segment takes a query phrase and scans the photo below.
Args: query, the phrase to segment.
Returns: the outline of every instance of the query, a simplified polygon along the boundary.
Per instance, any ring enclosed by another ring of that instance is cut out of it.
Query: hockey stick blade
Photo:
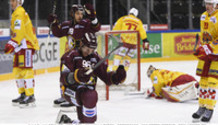
[[[196,34],[196,39],[193,51],[195,52],[196,50],[197,45],[199,40],[199,36],[200,35]]]
[[[109,53],[108,54],[107,56],[106,56],[101,60],[92,68],[91,68],[84,74],[89,75],[91,73],[103,63],[106,61],[104,60],[107,60],[113,52],[120,48],[122,45],[123,47],[123,43],[119,43],[119,45]]]
[[[47,41],[48,43],[50,40],[50,34],[53,23],[52,22],[49,26],[49,29]],[[54,0],[53,6],[52,13],[55,14],[56,8],[56,6],[57,0]]]

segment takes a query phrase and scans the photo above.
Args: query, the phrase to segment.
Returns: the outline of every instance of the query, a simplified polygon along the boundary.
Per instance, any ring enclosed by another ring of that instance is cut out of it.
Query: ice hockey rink
[[[192,119],[191,117],[192,113],[196,111],[198,107],[197,100],[195,100],[183,103],[172,103],[165,100],[145,99],[143,95],[124,95],[125,91],[110,91],[110,101],[99,101],[97,105],[97,124],[150,124],[156,124],[179,123],[192,124]],[[35,78],[36,83],[35,90],[36,104],[37,106],[33,108],[29,108],[21,109],[17,107],[12,106],[11,101],[14,98],[18,96],[17,92],[17,88],[14,80],[0,82],[0,100],[1,98],[0,107],[0,124],[10,123],[15,124],[19,123],[30,124],[54,124],[58,113],[60,109],[53,107],[53,100],[60,96],[59,91],[59,72],[54,73],[38,75]],[[145,63],[141,64],[142,82],[142,88],[152,85],[150,81],[146,75],[146,70],[150,64],[158,68],[184,72],[194,76],[199,81],[199,77],[195,76],[195,69],[198,61],[172,61],[170,62],[157,62]],[[216,108],[214,114],[210,123],[211,124],[218,124],[218,113]],[[69,113],[72,119],[76,119],[76,113]]]

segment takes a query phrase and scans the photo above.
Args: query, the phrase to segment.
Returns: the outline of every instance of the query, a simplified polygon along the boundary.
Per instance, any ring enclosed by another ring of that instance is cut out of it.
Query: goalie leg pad
[[[173,87],[166,87],[162,88],[164,96],[168,101],[175,102],[180,102],[187,101],[192,99],[196,99],[197,98],[197,94],[196,89],[194,84],[197,82],[191,82],[189,83],[185,83],[187,84],[180,85]]]

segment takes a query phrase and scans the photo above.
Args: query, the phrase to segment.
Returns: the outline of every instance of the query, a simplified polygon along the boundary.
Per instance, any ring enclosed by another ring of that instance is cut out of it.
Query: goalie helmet
[[[97,47],[97,41],[96,37],[94,33],[88,32],[89,33],[85,33],[84,38],[83,36],[82,41],[83,45],[84,45],[90,48],[96,49]]]
[[[138,10],[136,8],[132,8],[129,10],[129,14],[132,14],[137,17],[138,15]]]
[[[149,78],[155,69],[156,71],[156,68],[151,65],[150,65],[147,71],[147,75]]]

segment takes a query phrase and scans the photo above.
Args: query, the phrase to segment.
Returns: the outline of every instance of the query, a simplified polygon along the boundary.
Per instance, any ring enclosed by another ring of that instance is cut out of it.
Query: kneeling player
[[[145,93],[146,97],[154,97],[158,99],[166,98],[168,101],[175,102],[181,102],[197,98],[197,93],[196,88],[198,87],[198,83],[196,79],[193,77],[187,74],[179,72],[175,72],[167,70],[159,69],[157,69],[151,65],[148,69],[147,72],[148,77],[150,78],[153,84],[153,87],[151,91],[147,90]]]
[[[88,69],[96,65],[101,59],[98,54],[98,53],[93,51],[97,48],[97,43],[95,35],[92,33],[86,33],[81,42],[79,49],[75,49],[68,52],[63,55],[61,59],[61,66],[65,66],[68,68],[61,72],[61,76],[60,81],[64,86],[63,91],[64,96],[67,101],[73,104],[77,107],[77,115],[79,120],[75,121],[70,119],[67,115],[63,115],[58,118],[58,123],[94,123],[97,119],[97,110],[96,106],[98,99],[98,95],[96,90],[95,90],[97,78],[98,77],[108,85],[116,84],[117,85],[121,83],[125,80],[126,76],[126,72],[123,66],[121,64],[115,72],[107,72],[107,68],[108,66],[106,62],[102,63],[99,67],[90,74],[86,74]]]

